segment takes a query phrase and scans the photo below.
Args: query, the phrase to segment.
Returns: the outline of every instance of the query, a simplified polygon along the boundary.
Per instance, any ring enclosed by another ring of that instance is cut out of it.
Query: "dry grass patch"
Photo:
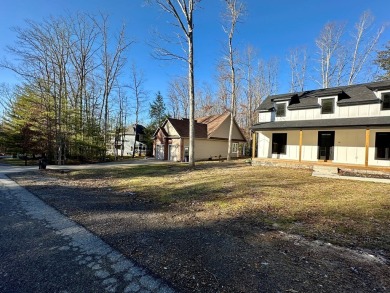
[[[253,167],[235,163],[205,163],[197,165],[196,169],[190,170],[184,165],[154,165],[119,169],[78,171],[65,175],[77,181],[82,186],[84,180],[98,180],[99,185],[109,186],[117,192],[125,194],[134,193],[142,199],[156,203],[166,208],[176,208],[191,212],[199,212],[203,221],[214,221],[219,217],[234,219],[242,219],[254,225],[266,226],[342,245],[382,249],[390,252],[390,185],[366,182],[328,179],[312,177],[310,171],[267,167]]]

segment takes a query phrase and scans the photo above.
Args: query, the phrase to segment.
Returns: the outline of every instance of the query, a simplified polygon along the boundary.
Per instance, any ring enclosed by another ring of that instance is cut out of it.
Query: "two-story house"
[[[257,146],[254,158],[273,158],[291,160],[302,162],[325,162],[344,164],[354,164],[363,166],[390,167],[390,80],[385,81],[323,89],[279,95],[268,96],[258,108],[258,122],[252,128]]]
[[[137,126],[133,125],[126,127],[124,133],[120,133],[114,134],[107,149],[107,154],[111,155],[122,156],[133,156],[134,153],[137,156],[145,156],[147,152],[147,145],[144,139],[145,134],[144,131],[145,127],[139,124],[135,125]]]

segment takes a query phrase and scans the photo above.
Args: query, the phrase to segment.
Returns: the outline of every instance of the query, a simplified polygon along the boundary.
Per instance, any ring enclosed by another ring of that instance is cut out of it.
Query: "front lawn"
[[[196,210],[202,221],[216,221],[224,219],[240,219],[251,224],[305,236],[311,239],[318,239],[335,244],[351,247],[371,248],[390,251],[390,185],[366,182],[328,179],[312,177],[310,171],[283,168],[246,166],[242,163],[217,163],[199,163],[195,170],[190,170],[184,165],[157,165],[105,170],[88,170],[73,172],[61,176],[67,176],[81,186],[92,185],[109,188],[118,193],[126,195],[136,194],[140,198],[169,209]]]

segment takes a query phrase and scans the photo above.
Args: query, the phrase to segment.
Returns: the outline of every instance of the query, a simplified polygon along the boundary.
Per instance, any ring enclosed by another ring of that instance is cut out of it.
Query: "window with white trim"
[[[321,114],[333,114],[334,112],[335,104],[335,100],[336,99],[332,98],[321,99]]]
[[[390,92],[386,93],[383,93],[382,96],[382,105],[381,109],[384,110],[390,110]]]
[[[238,151],[238,143],[232,143],[232,153],[237,153]]]
[[[276,104],[276,117],[285,117],[286,115],[286,103],[279,103],[281,104]]]

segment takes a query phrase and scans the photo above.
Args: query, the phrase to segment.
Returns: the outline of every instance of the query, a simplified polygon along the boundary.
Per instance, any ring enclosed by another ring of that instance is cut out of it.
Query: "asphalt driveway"
[[[0,292],[143,292],[174,292],[168,285],[108,245],[95,235],[46,204],[3,174],[0,175]],[[16,172],[19,168],[4,168],[0,172]],[[25,166],[21,169],[26,170]]]

